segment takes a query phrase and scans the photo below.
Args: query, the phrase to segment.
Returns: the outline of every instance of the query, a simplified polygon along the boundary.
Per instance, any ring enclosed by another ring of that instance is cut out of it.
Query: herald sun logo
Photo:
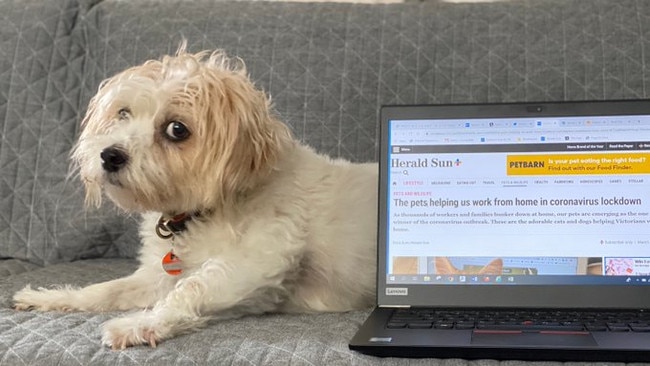
[[[413,160],[405,160],[397,158],[391,159],[391,167],[394,168],[446,168],[459,167],[462,165],[462,161],[459,159],[452,160],[440,159],[436,157],[427,159],[425,158],[420,158]]]

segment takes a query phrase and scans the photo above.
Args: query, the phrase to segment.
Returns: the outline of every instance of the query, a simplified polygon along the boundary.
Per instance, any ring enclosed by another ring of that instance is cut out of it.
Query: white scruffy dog
[[[187,54],[182,46],[177,54],[135,66],[103,82],[89,106],[73,156],[85,186],[87,204],[100,206],[103,193],[125,211],[142,213],[140,268],[127,277],[82,288],[64,287],[33,290],[28,286],[13,296],[16,310],[91,311],[140,310],[103,324],[103,342],[114,349],[144,344],[154,347],[159,341],[199,328],[209,320],[270,312],[318,312],[345,311],[371,306],[375,293],[377,164],[355,164],[322,156],[293,139],[287,127],[273,115],[269,98],[250,81],[242,61],[226,57],[223,52]]]

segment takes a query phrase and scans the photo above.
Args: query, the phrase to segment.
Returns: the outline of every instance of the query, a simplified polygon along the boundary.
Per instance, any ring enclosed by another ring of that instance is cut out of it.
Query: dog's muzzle
[[[102,168],[109,173],[113,173],[118,171],[126,165],[128,161],[128,155],[122,150],[114,146],[111,146],[101,151],[100,155],[102,162]]]

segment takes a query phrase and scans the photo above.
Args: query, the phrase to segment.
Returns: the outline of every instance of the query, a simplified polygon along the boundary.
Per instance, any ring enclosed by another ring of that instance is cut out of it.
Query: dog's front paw
[[[154,349],[163,338],[164,333],[161,328],[153,323],[145,313],[140,313],[133,315],[115,319],[106,322],[103,326],[103,335],[102,340],[103,344],[115,350],[121,350],[127,347],[149,344]]]
[[[52,290],[41,288],[34,290],[28,285],[22,290],[16,293],[13,298],[14,305],[14,309],[24,311],[32,310],[49,311],[67,311],[74,310],[70,303],[69,289]]]

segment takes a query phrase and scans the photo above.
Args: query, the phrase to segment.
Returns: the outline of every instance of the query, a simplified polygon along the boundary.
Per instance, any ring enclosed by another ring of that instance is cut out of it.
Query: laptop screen
[[[382,110],[382,192],[379,239],[387,292],[407,289],[398,285],[433,286],[607,285],[618,286],[650,286],[650,103],[622,103],[574,103],[518,105],[387,107]]]

